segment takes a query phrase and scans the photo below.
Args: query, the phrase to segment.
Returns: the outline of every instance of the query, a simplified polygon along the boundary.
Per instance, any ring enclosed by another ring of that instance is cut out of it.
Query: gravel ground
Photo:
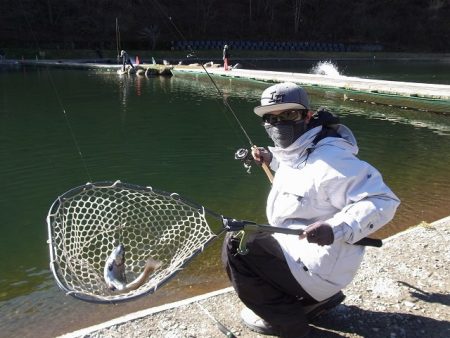
[[[386,240],[382,249],[368,248],[361,269],[352,283],[344,292],[348,296],[342,304],[319,317],[311,324],[313,328],[308,337],[384,337],[450,337],[450,216],[440,221],[430,224],[423,224]],[[107,323],[103,325],[71,333],[64,337],[132,337],[183,338],[226,337],[218,328],[217,320],[239,337],[253,338],[262,336],[252,332],[241,324],[239,314],[242,305],[233,290],[227,289],[224,293],[151,314],[130,319],[130,317],[115,321],[112,325]]]

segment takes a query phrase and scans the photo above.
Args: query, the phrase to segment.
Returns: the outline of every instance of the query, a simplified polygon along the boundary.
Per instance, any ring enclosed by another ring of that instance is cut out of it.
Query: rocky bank
[[[352,283],[344,292],[347,297],[343,303],[334,309],[322,315],[311,324],[313,329],[309,337],[376,337],[390,338],[411,337],[450,337],[450,217],[430,224],[423,223],[413,228],[385,240],[382,248],[368,248],[361,269]],[[228,288],[217,292],[133,314],[92,327],[66,334],[65,338],[74,337],[131,337],[184,338],[226,337],[218,328],[217,321],[221,323],[238,337],[254,338],[263,336],[249,330],[240,322],[239,315],[242,305],[232,289]]]

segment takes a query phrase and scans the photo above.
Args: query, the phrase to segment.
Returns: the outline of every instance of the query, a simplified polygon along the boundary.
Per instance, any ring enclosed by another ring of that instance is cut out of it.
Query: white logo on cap
[[[277,94],[277,92],[275,91],[271,93],[271,98],[269,98],[269,103],[282,103],[283,101],[283,96],[284,98],[285,94]]]

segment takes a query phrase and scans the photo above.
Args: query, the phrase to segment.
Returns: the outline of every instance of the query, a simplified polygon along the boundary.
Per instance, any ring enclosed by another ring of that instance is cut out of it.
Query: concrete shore
[[[450,216],[430,224],[424,223],[386,239],[382,248],[367,248],[366,255],[360,270],[352,283],[344,291],[347,297],[343,303],[334,309],[324,314],[312,323],[312,333],[307,337],[381,337],[450,337],[450,300],[449,296],[450,284]],[[137,312],[97,325],[63,335],[64,338],[89,337],[217,337],[226,336],[218,329],[217,320],[237,336],[253,338],[262,336],[249,330],[240,322],[239,315],[242,305],[231,287],[173,303]]]

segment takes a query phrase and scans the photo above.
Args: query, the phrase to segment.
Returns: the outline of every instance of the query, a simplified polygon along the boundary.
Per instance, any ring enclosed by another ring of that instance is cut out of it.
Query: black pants
[[[222,259],[229,278],[241,301],[249,308],[280,332],[281,337],[297,337],[302,336],[309,330],[308,322],[303,310],[304,305],[317,302],[306,293],[291,273],[281,248],[276,240],[267,233],[258,233],[251,237],[247,244],[249,251],[247,255],[242,255],[235,253],[240,242],[229,233],[225,238],[222,253]]]

